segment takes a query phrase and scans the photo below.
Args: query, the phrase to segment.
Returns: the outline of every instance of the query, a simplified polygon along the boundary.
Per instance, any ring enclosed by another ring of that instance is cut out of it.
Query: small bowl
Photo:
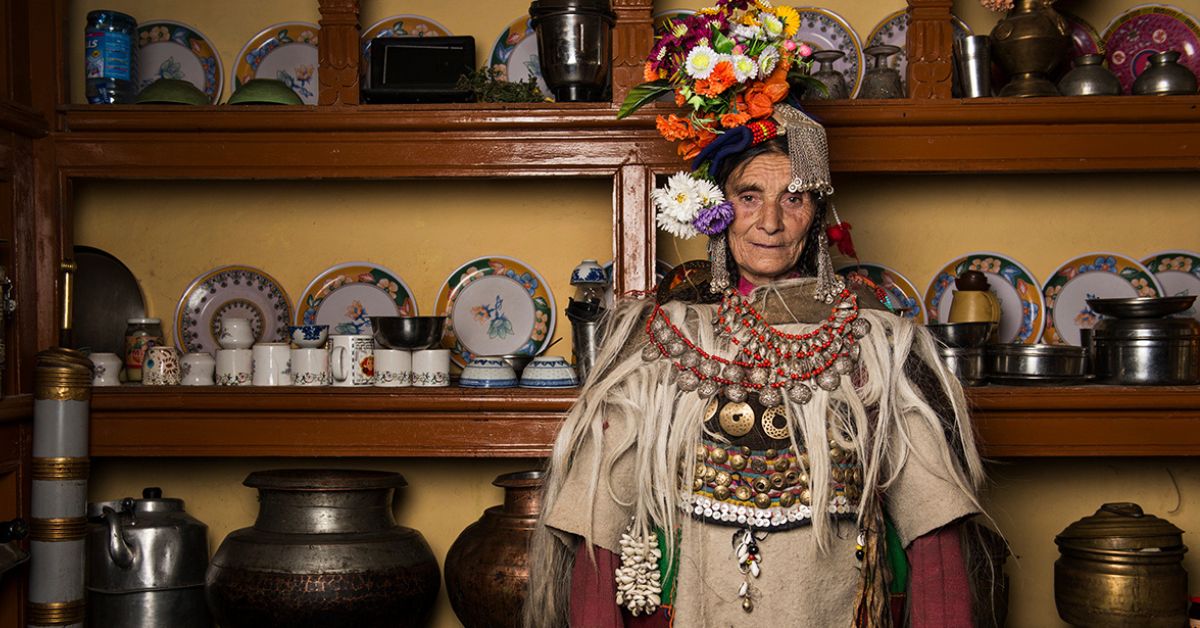
[[[300,348],[319,348],[325,346],[328,339],[329,325],[293,325],[287,327],[289,340],[295,345]]]
[[[520,387],[535,388],[567,388],[579,386],[575,371],[564,358],[557,356],[537,356],[523,369],[520,383]]]
[[[400,349],[412,351],[427,349],[440,343],[447,316],[370,316],[374,340],[382,347],[390,349]]]
[[[574,285],[591,283],[596,284],[603,284],[607,283],[609,279],[602,266],[595,259],[586,259],[573,269],[570,280],[570,284]]]
[[[135,104],[169,104],[192,105],[206,105],[211,104],[210,97],[189,81],[177,79],[160,78],[142,89],[135,98]]]
[[[501,358],[491,357],[475,357],[464,367],[459,380],[459,385],[463,387],[482,388],[496,388],[513,387],[517,385],[517,376],[515,370]]]
[[[948,348],[976,348],[985,346],[994,328],[994,324],[989,322],[958,322],[954,323],[926,324],[926,327],[938,341]]]
[[[1089,298],[1086,302],[1095,312],[1104,316],[1121,319],[1146,318],[1160,318],[1188,310],[1196,300],[1196,296],[1186,296],[1117,298]]]
[[[303,101],[297,93],[280,80],[276,79],[257,78],[244,83],[228,98],[227,105],[302,105]]]

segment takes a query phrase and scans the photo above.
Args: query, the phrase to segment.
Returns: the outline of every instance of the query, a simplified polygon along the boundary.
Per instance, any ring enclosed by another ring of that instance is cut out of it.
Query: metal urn
[[[392,508],[394,490],[407,484],[398,473],[358,470],[276,470],[251,473],[243,484],[259,490],[260,509],[254,526],[230,532],[213,557],[207,576],[206,591],[210,609],[221,628],[392,628],[424,625],[440,586],[439,568],[427,542],[418,531],[395,524]]]
[[[525,471],[498,476],[493,484],[505,489],[504,505],[488,508],[480,519],[465,529],[451,547],[446,558],[446,584],[450,601],[456,615],[466,628],[517,628],[521,626],[522,610],[529,578],[528,544],[540,512],[544,474],[540,471]]]
[[[1187,624],[1187,575],[1182,566],[1183,557],[1187,549],[1182,542],[1182,530],[1162,519],[1146,513],[1135,503],[1109,503],[1103,505],[1097,512],[1070,525],[1054,539],[1062,554],[1054,566],[1055,602],[1060,617],[1069,624],[1094,628],[1137,626],[1141,628],[1176,628]]]
[[[602,101],[608,84],[612,62],[612,29],[615,23],[615,15],[610,8],[608,0],[534,0],[529,8],[530,22],[537,35],[540,68],[544,79],[558,101]]]
[[[1086,54],[1076,58],[1074,62],[1075,66],[1062,77],[1058,84],[1059,91],[1065,96],[1110,96],[1121,95],[1121,84],[1114,74],[1104,66],[1104,54]]]
[[[207,526],[185,512],[183,499],[163,498],[160,488],[145,488],[142,499],[127,498],[119,501],[91,503],[88,508],[89,521],[86,542],[89,625],[109,628],[210,628],[212,624],[205,602],[204,582],[208,559]]]
[[[1141,74],[1136,79],[1132,87],[1133,95],[1189,95],[1197,93],[1197,79],[1194,73],[1186,66],[1178,62],[1182,54],[1178,51],[1170,50],[1151,55],[1148,60],[1148,64]]]
[[[1054,96],[1059,95],[1056,85],[1047,78],[1064,60],[1070,45],[1069,29],[1065,19],[1051,7],[1053,0],[1016,0],[1014,8],[996,24],[990,35],[993,57],[1007,73],[1010,81],[998,92],[1001,97],[1014,97]]]

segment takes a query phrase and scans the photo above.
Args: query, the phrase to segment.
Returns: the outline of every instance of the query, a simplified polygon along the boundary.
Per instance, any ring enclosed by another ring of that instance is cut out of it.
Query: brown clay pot
[[[419,531],[397,525],[391,512],[394,490],[407,484],[401,475],[387,472],[336,470],[282,470],[251,473],[244,484],[260,491],[260,511],[253,527],[230,532],[212,559],[206,579],[206,592],[210,609],[221,628],[390,628],[423,625],[439,589],[439,572],[434,555]]]
[[[456,615],[466,628],[519,628],[529,578],[528,545],[541,508],[543,471],[527,471],[498,476],[493,484],[505,489],[504,505],[488,508],[480,519],[466,528],[451,547],[445,560],[445,576],[449,599]]]

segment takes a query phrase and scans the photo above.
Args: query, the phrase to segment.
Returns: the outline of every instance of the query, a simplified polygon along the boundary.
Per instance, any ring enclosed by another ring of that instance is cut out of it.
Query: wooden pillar
[[[612,0],[612,7],[617,16],[617,21],[613,32],[612,73],[612,86],[613,102],[618,104],[623,101],[630,88],[643,82],[643,67],[653,43],[652,0]]]
[[[614,176],[614,291],[618,296],[630,290],[646,290],[654,284],[656,231],[650,194],[654,188],[655,178],[653,170],[644,164],[628,163],[621,166]]]
[[[907,80],[910,98],[917,99],[951,98],[953,64],[953,33],[951,23],[952,0],[909,0],[909,24],[907,34]]]
[[[361,57],[359,18],[359,0],[319,0],[319,10],[321,14],[318,52],[319,58],[319,105],[356,105],[360,103],[359,80],[359,65]]]

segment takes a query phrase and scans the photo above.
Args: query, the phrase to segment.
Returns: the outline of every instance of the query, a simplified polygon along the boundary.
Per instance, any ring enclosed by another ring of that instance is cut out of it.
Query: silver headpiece
[[[784,103],[778,103],[775,107],[775,117],[787,137],[793,179],[788,189],[792,192],[813,191],[828,195],[833,193],[830,174],[827,136],[824,127],[803,112]]]

